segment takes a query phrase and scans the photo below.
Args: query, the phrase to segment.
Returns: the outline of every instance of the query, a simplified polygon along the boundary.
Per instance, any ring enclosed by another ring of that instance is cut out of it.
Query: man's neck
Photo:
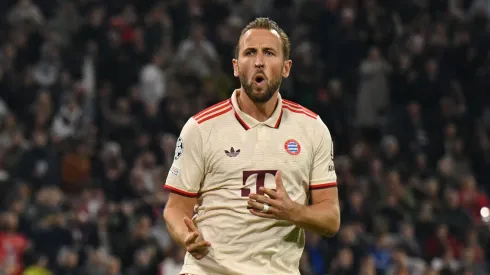
[[[256,103],[251,100],[243,89],[241,87],[237,96],[237,101],[241,111],[258,121],[263,122],[270,118],[274,112],[277,105],[278,99],[278,92],[274,93],[274,94],[270,100],[264,103]]]

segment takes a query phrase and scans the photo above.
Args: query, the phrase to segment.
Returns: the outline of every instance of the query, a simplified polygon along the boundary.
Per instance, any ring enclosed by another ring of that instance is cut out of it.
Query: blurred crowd
[[[179,274],[185,252],[171,240],[161,217],[168,194],[162,189],[180,130],[188,118],[202,109],[228,97],[239,84],[233,77],[231,62],[241,29],[253,18],[264,15],[276,21],[289,34],[292,44],[293,71],[280,88],[282,95],[318,113],[326,123],[333,136],[342,213],[342,227],[336,237],[328,239],[308,233],[301,268],[302,275],[423,275],[489,275],[490,245],[490,205],[490,5],[485,0],[117,0],[2,0],[0,6],[0,275],[158,275]]]

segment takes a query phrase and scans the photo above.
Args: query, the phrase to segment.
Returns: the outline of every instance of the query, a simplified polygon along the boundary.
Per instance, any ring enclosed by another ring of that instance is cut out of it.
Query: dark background
[[[231,58],[241,30],[255,16],[267,16],[278,22],[292,40],[293,73],[281,86],[282,95],[318,113],[328,126],[333,136],[342,212],[342,227],[336,237],[328,240],[309,233],[301,268],[303,275],[336,274],[458,274],[471,275],[488,274],[489,240],[490,143],[490,6],[486,0],[310,0],[193,0],[185,1],[73,0],[2,0],[0,5],[0,190],[2,213],[0,219],[0,274],[58,274],[63,275],[76,274],[179,274],[184,252],[172,242],[160,217],[168,194],[162,188],[174,151],[176,138],[187,119],[200,110],[228,97],[238,85],[232,74]]]

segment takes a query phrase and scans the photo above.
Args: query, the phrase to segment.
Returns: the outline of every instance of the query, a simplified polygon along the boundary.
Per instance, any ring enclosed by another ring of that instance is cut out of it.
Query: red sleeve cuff
[[[187,197],[191,197],[193,198],[198,197],[198,193],[194,193],[185,191],[172,186],[166,185],[164,185],[164,189],[165,189],[171,192]]]
[[[313,190],[318,189],[322,189],[334,187],[337,187],[337,182],[330,182],[328,183],[324,183],[320,184],[310,185],[310,189]]]

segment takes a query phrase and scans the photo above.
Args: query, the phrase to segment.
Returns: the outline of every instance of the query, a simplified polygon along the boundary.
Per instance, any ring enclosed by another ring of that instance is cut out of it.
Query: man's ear
[[[292,60],[288,60],[284,61],[282,72],[282,76],[283,78],[287,78],[289,75],[291,70],[292,64]]]
[[[235,78],[236,77],[238,77],[239,76],[238,61],[237,59],[232,59],[233,69]]]

